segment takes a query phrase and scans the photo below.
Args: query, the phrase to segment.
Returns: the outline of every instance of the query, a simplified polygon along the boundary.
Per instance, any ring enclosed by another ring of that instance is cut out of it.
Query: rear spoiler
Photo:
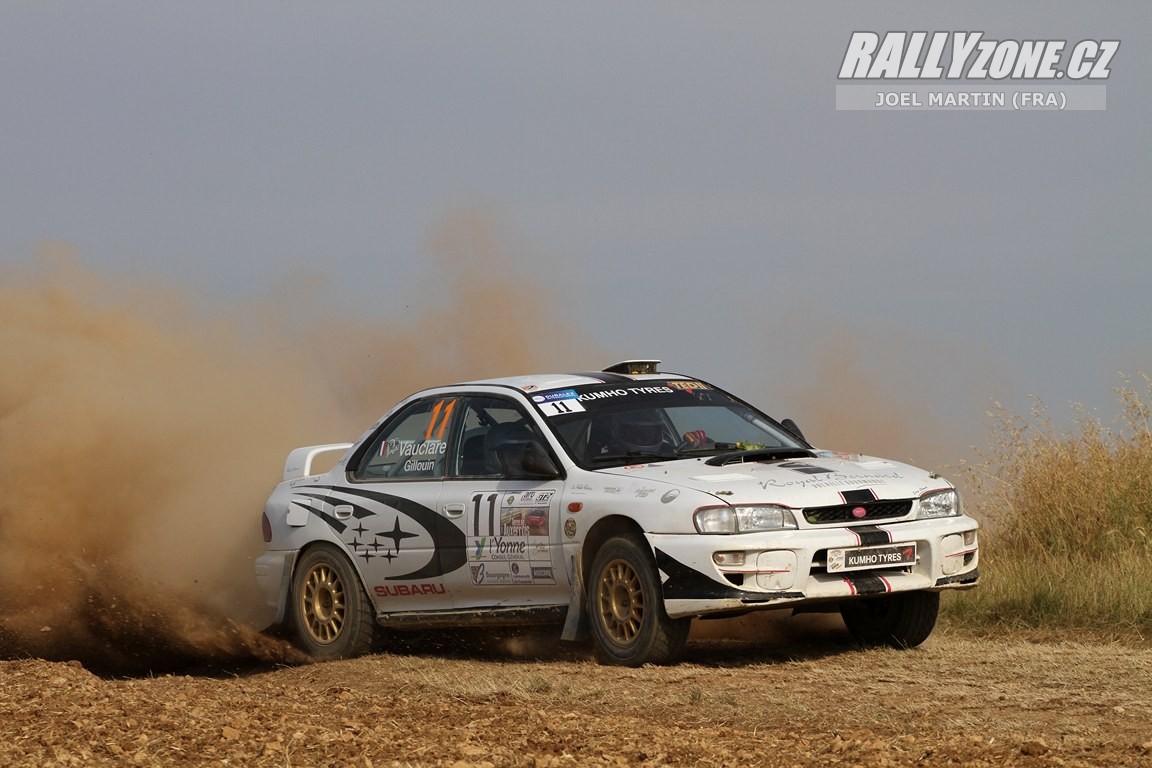
[[[351,447],[353,443],[337,443],[303,447],[291,451],[285,462],[283,477],[284,481],[312,475],[312,465],[317,456],[326,453],[337,451],[345,451]]]

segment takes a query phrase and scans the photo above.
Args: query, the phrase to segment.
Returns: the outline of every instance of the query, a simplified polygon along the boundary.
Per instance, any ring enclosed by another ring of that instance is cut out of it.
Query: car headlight
[[[726,506],[704,507],[697,509],[693,516],[695,527],[701,534],[732,534],[764,531],[797,529],[797,523],[791,511],[784,507],[773,505],[744,505],[740,506]]]
[[[953,489],[945,489],[947,490],[933,491],[925,494],[920,497],[919,519],[957,516],[961,515],[961,506],[959,494]]]

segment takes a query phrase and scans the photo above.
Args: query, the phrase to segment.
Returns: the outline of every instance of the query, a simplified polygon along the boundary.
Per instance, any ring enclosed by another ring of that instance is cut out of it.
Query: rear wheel
[[[939,593],[919,591],[846,601],[841,604],[840,611],[846,626],[854,638],[862,644],[871,646],[884,645],[896,648],[910,648],[920,645],[931,635],[937,618],[940,598]]]
[[[596,554],[589,577],[590,590],[588,595],[592,632],[595,641],[597,658],[603,663],[622,666],[639,666],[647,663],[666,664],[675,661],[683,650],[691,623],[690,619],[673,620],[668,617],[663,606],[661,587],[654,561],[648,548],[632,537],[621,536],[609,539]]]
[[[334,546],[321,544],[308,550],[297,563],[292,590],[292,624],[300,646],[312,657],[324,660],[350,658],[367,652],[372,646],[375,630],[375,623],[371,606],[350,563]]]

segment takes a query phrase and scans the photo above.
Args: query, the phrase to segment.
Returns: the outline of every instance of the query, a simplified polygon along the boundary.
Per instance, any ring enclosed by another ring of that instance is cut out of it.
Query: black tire
[[[921,644],[929,637],[935,626],[939,608],[940,597],[938,592],[917,591],[841,602],[840,612],[846,626],[854,638],[864,646],[887,646],[900,649],[912,648]]]
[[[374,641],[375,623],[372,607],[353,568],[344,555],[331,544],[318,544],[305,552],[296,565],[291,596],[291,623],[298,644],[309,655],[320,660],[347,659],[369,652]]]
[[[632,537],[621,536],[607,540],[596,554],[589,576],[588,604],[597,658],[601,663],[618,666],[639,666],[645,664],[670,664],[678,659],[686,642],[691,623],[690,619],[673,620],[668,617],[663,606],[661,585],[653,558],[648,548]]]

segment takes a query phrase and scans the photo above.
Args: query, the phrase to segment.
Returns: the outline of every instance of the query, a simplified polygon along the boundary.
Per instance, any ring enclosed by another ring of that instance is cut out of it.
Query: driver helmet
[[[642,410],[622,413],[616,416],[612,423],[612,434],[621,449],[648,452],[658,451],[663,445],[666,425],[658,410]]]

